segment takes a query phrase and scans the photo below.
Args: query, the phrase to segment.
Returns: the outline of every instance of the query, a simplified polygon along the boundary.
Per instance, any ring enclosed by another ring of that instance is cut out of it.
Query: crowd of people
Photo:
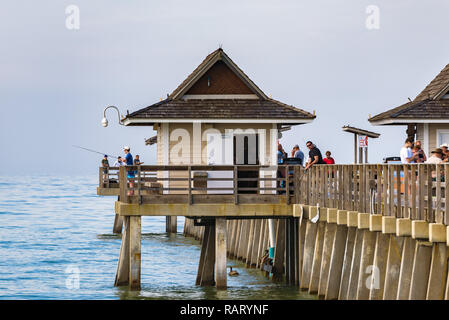
[[[406,139],[404,145],[401,149],[400,153],[401,163],[405,164],[412,163],[421,163],[438,164],[445,163],[449,162],[449,151],[448,149],[449,145],[445,143],[431,152],[432,155],[428,158],[427,158],[420,141],[418,140],[413,143],[411,139]]]
[[[331,151],[326,151],[324,159],[322,156],[322,153],[312,141],[307,141],[306,146],[309,150],[308,154],[309,156],[307,161],[304,165],[305,155],[300,149],[297,143],[292,149],[290,158],[298,159],[299,164],[307,169],[314,165],[319,164],[335,164],[335,160],[331,156]],[[278,164],[283,164],[288,157],[288,154],[284,150],[281,144],[278,144],[278,151],[277,156]]]

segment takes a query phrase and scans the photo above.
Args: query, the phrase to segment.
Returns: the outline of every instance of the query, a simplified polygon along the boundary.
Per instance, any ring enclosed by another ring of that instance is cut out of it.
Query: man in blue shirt
[[[304,160],[304,154],[300,149],[298,144],[296,144],[293,148],[292,153],[292,157],[296,158],[300,160],[300,164],[302,167]]]
[[[124,147],[125,157],[125,164],[128,166],[133,166],[133,158],[130,152],[130,148],[127,146]],[[129,170],[128,173],[128,178],[134,178],[134,172],[133,170]]]

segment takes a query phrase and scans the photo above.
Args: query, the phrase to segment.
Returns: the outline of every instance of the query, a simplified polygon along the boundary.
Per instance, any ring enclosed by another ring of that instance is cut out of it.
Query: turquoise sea
[[[214,288],[195,287],[195,280],[200,251],[199,242],[182,235],[184,217],[178,217],[178,233],[174,235],[165,234],[165,218],[143,217],[142,222],[142,290],[133,292],[124,287],[113,287],[121,243],[120,236],[112,234],[114,197],[100,197],[96,195],[97,176],[59,176],[37,175],[20,177],[6,176],[0,178],[0,299],[316,299],[295,288],[273,283],[264,277],[259,270],[247,269],[238,261],[229,260],[228,264],[236,267],[241,276],[228,278],[228,291],[218,291]]]

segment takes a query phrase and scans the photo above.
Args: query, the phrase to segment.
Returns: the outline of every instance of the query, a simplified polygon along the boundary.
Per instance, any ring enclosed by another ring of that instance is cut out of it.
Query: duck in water
[[[229,276],[236,276],[240,274],[236,271],[231,269],[233,268],[231,266],[230,269]]]

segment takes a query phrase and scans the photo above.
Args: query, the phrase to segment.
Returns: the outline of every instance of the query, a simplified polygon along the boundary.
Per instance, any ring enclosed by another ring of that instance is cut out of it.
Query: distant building
[[[374,125],[407,125],[407,137],[422,141],[426,155],[430,151],[443,143],[449,143],[449,63],[427,86],[414,100],[370,118],[370,123]]]

